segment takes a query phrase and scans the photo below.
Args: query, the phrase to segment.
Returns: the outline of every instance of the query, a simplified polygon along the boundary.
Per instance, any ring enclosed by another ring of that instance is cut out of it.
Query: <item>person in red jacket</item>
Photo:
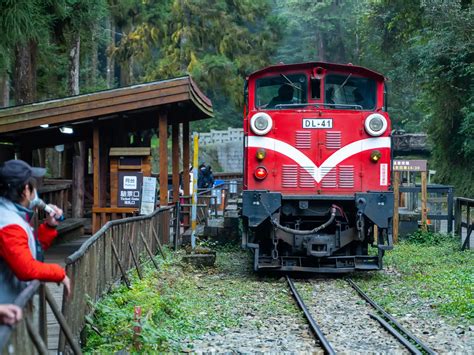
[[[12,303],[25,286],[27,281],[36,279],[41,281],[62,283],[65,287],[67,295],[70,291],[70,281],[62,267],[56,264],[48,264],[41,261],[42,249],[47,249],[57,236],[56,226],[58,225],[56,218],[62,216],[62,211],[54,205],[50,205],[54,210],[39,227],[36,236],[29,222],[33,215],[38,198],[36,190],[36,177],[41,177],[45,174],[46,170],[42,168],[33,168],[23,161],[19,160],[10,160],[0,165],[0,303]]]

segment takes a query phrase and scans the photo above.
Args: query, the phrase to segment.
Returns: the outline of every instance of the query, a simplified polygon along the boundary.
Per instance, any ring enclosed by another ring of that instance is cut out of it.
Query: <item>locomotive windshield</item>
[[[305,74],[281,74],[276,76],[261,78],[256,81],[256,90],[255,99],[257,108],[270,109],[290,109],[298,104],[307,103],[307,78]]]
[[[325,84],[325,103],[328,108],[347,109],[355,109],[372,110],[375,108],[376,96],[376,84],[374,79],[355,77],[350,74],[345,75],[335,74],[326,75]]]

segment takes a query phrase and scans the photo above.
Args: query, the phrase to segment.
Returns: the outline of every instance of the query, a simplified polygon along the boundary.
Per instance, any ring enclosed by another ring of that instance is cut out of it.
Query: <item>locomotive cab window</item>
[[[297,107],[303,104],[307,103],[307,78],[305,74],[281,74],[276,76],[261,78],[256,81],[256,85],[255,104],[258,109],[289,109]]]
[[[326,108],[365,110],[372,110],[375,108],[376,98],[376,83],[374,79],[355,77],[351,74],[332,74],[326,76],[324,91],[325,96],[324,101]]]

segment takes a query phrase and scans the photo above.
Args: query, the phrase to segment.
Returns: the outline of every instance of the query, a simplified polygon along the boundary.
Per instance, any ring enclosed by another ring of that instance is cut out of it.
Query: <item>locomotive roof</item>
[[[354,73],[359,74],[363,76],[371,77],[378,80],[385,80],[385,77],[381,74],[371,70],[364,67],[354,65],[350,64],[341,64],[322,62],[307,62],[303,63],[284,64],[284,63],[269,66],[265,68],[254,72],[249,75],[250,77],[266,73],[277,72],[284,70],[292,70],[305,69],[317,67],[320,67],[331,70],[345,71],[349,70]]]

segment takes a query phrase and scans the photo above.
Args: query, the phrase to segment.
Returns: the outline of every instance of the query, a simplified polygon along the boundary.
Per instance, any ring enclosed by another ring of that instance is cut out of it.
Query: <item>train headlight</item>
[[[379,136],[383,134],[386,130],[388,125],[387,121],[383,115],[376,113],[370,115],[366,118],[364,126],[367,133],[373,136]]]
[[[257,167],[254,174],[255,176],[258,180],[262,180],[266,178],[268,174],[268,173],[265,167],[261,166],[260,166],[258,167]]]
[[[264,159],[266,155],[266,151],[262,148],[258,150],[256,154],[256,158],[261,161],[262,160]]]
[[[253,132],[258,135],[264,135],[268,133],[272,128],[272,124],[273,124],[271,116],[266,113],[262,112],[260,112],[253,115],[250,121],[250,125]]]
[[[374,163],[376,163],[381,159],[382,155],[380,151],[379,150],[375,150],[371,152],[370,156],[370,160]]]

